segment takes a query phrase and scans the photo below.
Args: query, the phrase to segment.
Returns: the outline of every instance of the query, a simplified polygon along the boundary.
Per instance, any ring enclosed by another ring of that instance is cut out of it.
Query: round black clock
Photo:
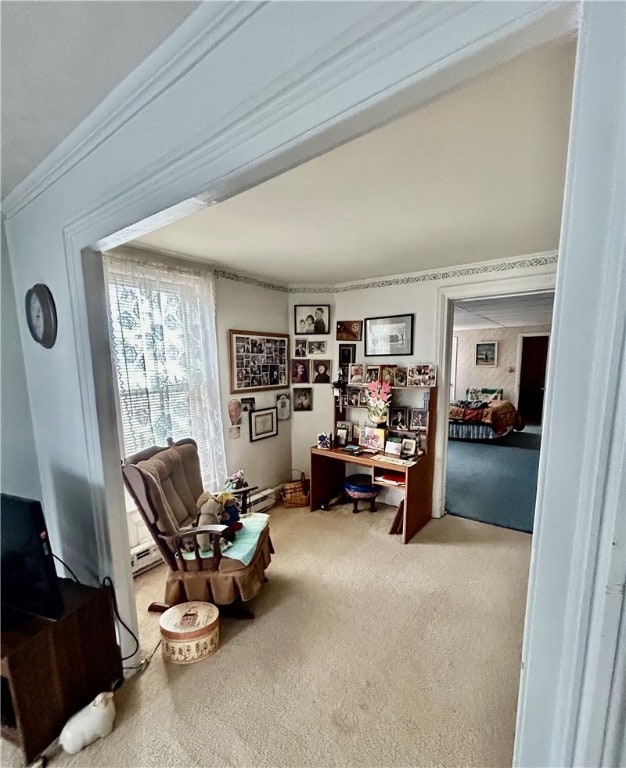
[[[57,320],[56,309],[53,297],[48,287],[44,284],[36,284],[26,292],[25,303],[26,315],[29,329],[33,338],[45,348],[50,348],[55,344],[57,333]]]

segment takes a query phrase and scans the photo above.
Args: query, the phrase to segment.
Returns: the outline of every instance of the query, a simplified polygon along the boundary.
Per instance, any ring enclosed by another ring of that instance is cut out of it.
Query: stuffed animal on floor
[[[212,525],[216,524],[221,525],[230,525],[227,520],[229,519],[219,498],[208,492],[204,492],[198,499],[196,504],[198,511],[195,525],[199,526]],[[228,529],[223,532],[219,542],[221,551],[223,551],[232,545],[235,535],[233,530]],[[197,537],[199,548],[207,550],[211,548],[211,538],[209,534],[202,534]]]

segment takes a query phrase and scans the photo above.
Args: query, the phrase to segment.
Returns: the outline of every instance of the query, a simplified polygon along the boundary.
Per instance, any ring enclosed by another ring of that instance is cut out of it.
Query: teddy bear
[[[196,503],[198,513],[195,523],[198,526],[213,525],[230,525],[229,521],[230,515],[226,512],[220,499],[209,492],[204,492],[198,499]],[[234,531],[229,528],[223,532],[219,542],[221,551],[223,551],[232,545],[234,538]],[[211,539],[210,534],[202,534],[197,537],[199,548],[207,550],[211,548]]]
[[[239,530],[243,527],[239,517],[239,504],[234,494],[227,491],[224,491],[217,495],[217,498],[223,509],[223,511],[221,519],[223,524],[228,525],[231,530],[235,531]]]

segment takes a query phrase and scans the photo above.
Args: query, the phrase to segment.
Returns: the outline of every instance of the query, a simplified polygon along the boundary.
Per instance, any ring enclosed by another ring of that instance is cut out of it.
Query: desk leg
[[[325,505],[334,497],[342,492],[345,475],[345,465],[343,461],[317,454],[311,454],[311,477],[310,500],[310,510],[313,511]]]

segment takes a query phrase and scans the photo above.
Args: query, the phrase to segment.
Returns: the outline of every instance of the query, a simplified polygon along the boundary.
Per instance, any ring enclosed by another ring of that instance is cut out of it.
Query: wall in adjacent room
[[[468,387],[500,388],[504,389],[503,398],[516,403],[515,385],[518,373],[516,369],[519,339],[521,334],[531,334],[550,333],[551,325],[536,326],[504,327],[477,330],[453,331],[458,340],[457,353],[457,371],[456,388],[452,399],[464,399]],[[475,366],[475,343],[497,341],[497,366]]]

